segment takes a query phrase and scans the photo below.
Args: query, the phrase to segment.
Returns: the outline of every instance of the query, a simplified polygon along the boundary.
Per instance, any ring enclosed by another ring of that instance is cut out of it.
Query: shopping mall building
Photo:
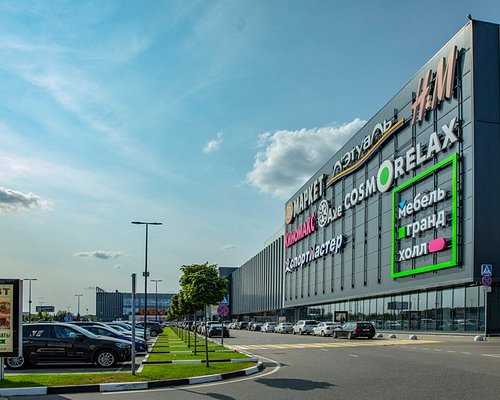
[[[260,252],[231,275],[231,306],[234,319],[266,319],[294,321],[303,318],[330,320],[343,316],[350,320],[372,320],[379,329],[467,332],[483,332],[486,326],[489,333],[500,333],[500,210],[496,203],[500,198],[500,25],[470,20],[462,29],[431,58],[371,119],[286,202],[284,230]]]

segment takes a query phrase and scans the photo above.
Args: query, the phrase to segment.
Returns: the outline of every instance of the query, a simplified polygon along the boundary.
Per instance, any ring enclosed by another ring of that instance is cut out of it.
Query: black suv
[[[375,329],[372,323],[368,322],[348,322],[333,331],[333,337],[336,338],[346,337],[348,339],[352,339],[360,337],[366,337],[371,340],[375,335]]]
[[[23,325],[23,353],[21,357],[12,357],[6,358],[6,366],[11,369],[20,369],[38,363],[64,363],[83,362],[94,363],[101,367],[112,367],[118,362],[131,360],[131,343],[123,340],[97,336],[75,325],[60,323],[34,323]]]

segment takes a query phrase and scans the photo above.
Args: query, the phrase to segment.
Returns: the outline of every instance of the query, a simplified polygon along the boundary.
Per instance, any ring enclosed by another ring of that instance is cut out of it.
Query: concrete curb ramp
[[[166,387],[180,386],[220,381],[240,377],[251,375],[259,372],[264,369],[262,362],[258,362],[256,366],[237,371],[221,374],[208,375],[189,378],[156,381],[138,382],[131,382],[113,383],[89,385],[57,386],[49,387],[35,387],[13,388],[0,389],[0,396],[42,395],[99,392],[111,392],[137,390],[146,390],[155,388]]]

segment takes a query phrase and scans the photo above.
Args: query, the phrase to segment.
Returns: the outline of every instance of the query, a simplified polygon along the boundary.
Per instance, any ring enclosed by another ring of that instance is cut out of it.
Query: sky
[[[221,266],[240,266],[256,254],[283,224],[285,202],[307,180],[429,60],[466,23],[468,13],[475,19],[500,23],[499,1],[318,1],[277,0],[187,1],[55,1],[1,0],[0,5],[0,278],[38,279],[32,282],[33,310],[36,305],[50,305],[77,313],[77,294],[81,294],[81,312],[95,313],[95,288],[131,292],[131,274],[138,274],[138,291],[143,291],[145,228],[131,221],[163,222],[149,228],[148,268],[151,279],[159,279],[158,292],[178,292],[181,265],[207,262]],[[24,310],[28,309],[28,284],[24,285]]]

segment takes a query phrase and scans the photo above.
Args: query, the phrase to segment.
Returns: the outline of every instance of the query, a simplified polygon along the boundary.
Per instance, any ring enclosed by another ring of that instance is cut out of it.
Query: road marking
[[[456,353],[456,351],[450,350],[446,351],[449,353]]]
[[[482,354],[482,356],[489,357],[491,357],[500,358],[500,354]]]
[[[349,354],[350,357],[353,357],[358,358],[360,356],[357,355]]]
[[[461,352],[461,354],[470,355],[472,354],[469,352]]]
[[[328,349],[321,348],[320,350],[323,351],[328,352]]]
[[[272,344],[248,345],[229,345],[225,347],[235,350],[251,350],[282,349],[288,349],[286,350],[294,349],[317,348],[334,348],[357,347],[391,346],[404,346],[408,348],[412,348],[416,345],[420,345],[442,343],[442,341],[426,340],[413,341],[407,340],[376,340],[374,341],[367,341],[331,342],[317,343],[319,342],[312,343],[290,344],[281,343],[270,345]]]

